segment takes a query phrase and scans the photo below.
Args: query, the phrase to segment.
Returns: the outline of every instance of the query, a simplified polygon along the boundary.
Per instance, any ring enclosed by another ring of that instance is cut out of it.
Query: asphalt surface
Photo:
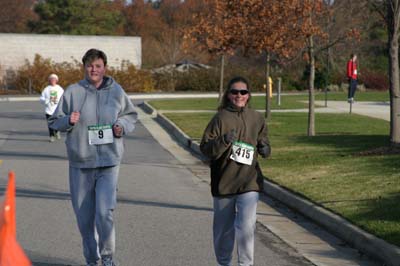
[[[191,265],[195,266],[216,265],[212,248],[212,203],[208,184],[199,178],[154,139],[148,130],[139,121],[136,131],[125,138],[125,158],[121,166],[118,195],[118,206],[115,212],[116,220],[117,249],[116,258],[120,265],[133,266],[162,266]],[[17,239],[35,266],[50,266],[83,265],[84,261],[82,253],[81,242],[70,202],[68,182],[68,162],[63,141],[49,143],[46,123],[41,105],[37,102],[0,102],[0,191],[3,195],[9,169],[15,171],[17,187]],[[313,265],[294,249],[286,244],[262,225],[258,224],[256,234],[255,265],[266,266],[304,266]]]

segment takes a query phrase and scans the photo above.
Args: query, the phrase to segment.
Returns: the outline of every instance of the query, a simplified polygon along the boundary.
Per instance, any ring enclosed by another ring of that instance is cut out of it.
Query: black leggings
[[[57,131],[48,127],[49,132],[49,136],[51,137],[55,137],[57,133]],[[50,121],[48,121],[51,116],[52,115],[46,114],[46,118],[48,123]]]

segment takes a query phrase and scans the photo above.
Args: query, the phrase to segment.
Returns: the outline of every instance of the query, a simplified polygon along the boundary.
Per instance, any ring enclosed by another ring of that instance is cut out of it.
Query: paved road
[[[126,150],[125,159],[121,167],[116,215],[117,223],[117,259],[123,266],[164,266],[191,265],[196,266],[215,265],[212,249],[211,228],[212,217],[211,200],[208,184],[200,179],[157,142],[143,125],[139,122],[136,132],[126,138]],[[0,110],[0,193],[4,193],[7,171],[12,170],[16,171],[17,191],[17,229],[18,239],[35,266],[51,266],[82,265],[81,244],[69,198],[66,155],[63,141],[49,143],[45,120],[39,102],[1,102]],[[281,266],[300,266],[313,265],[291,248],[260,224],[257,228],[256,251],[256,265]]]

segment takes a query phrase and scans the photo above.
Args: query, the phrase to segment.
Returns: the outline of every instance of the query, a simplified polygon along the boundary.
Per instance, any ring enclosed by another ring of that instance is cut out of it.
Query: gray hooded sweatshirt
[[[58,131],[67,132],[66,145],[70,166],[78,168],[92,168],[112,166],[120,164],[124,152],[123,139],[115,137],[113,143],[97,145],[89,145],[89,138],[88,127],[95,125],[112,125],[116,124],[122,127],[124,134],[134,131],[134,125],[137,120],[137,113],[131,101],[120,85],[114,81],[111,77],[104,77],[103,83],[98,90],[88,80],[82,80],[75,84],[69,86],[64,93],[55,112],[49,120],[50,127]],[[69,122],[71,113],[75,111],[80,112],[80,120],[72,126]]]

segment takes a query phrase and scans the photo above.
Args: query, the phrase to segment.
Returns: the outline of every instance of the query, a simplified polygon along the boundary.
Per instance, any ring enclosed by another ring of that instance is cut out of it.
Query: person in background
[[[355,54],[351,54],[349,61],[347,63],[347,77],[349,82],[348,97],[348,102],[350,103],[354,103],[354,97],[357,87],[357,78],[358,74],[357,69],[357,55]]]
[[[85,74],[85,78],[77,83],[69,86],[66,90],[56,110],[50,119],[50,125],[53,129],[67,132],[66,144],[69,162],[69,175],[71,199],[73,208],[76,215],[79,230],[82,237],[84,257],[88,266],[96,266],[101,258],[102,266],[115,266],[115,235],[114,216],[117,200],[117,185],[120,165],[124,150],[123,135],[133,131],[137,120],[137,113],[131,101],[120,85],[111,77],[106,75],[107,58],[105,52],[95,49],[89,49],[82,58]]]
[[[264,178],[258,163],[259,155],[265,158],[269,156],[271,151],[266,123],[263,115],[250,108],[248,104],[251,98],[249,84],[242,76],[231,79],[226,89],[220,106],[217,113],[209,123],[203,135],[200,146],[202,153],[209,158],[211,171],[211,191],[213,198],[214,215],[213,220],[213,235],[214,249],[218,266],[231,266],[232,254],[236,238],[238,253],[238,264],[245,266],[254,265],[254,234],[256,222],[256,210],[259,197],[259,192],[263,191]]]
[[[44,88],[41,94],[40,101],[41,103],[45,105],[45,114],[48,125],[49,119],[56,109],[59,102],[64,92],[63,88],[57,84],[59,80],[57,75],[55,74],[51,74],[48,78],[49,85]],[[51,128],[48,126],[50,141],[54,143],[55,139],[60,139],[60,132]]]

